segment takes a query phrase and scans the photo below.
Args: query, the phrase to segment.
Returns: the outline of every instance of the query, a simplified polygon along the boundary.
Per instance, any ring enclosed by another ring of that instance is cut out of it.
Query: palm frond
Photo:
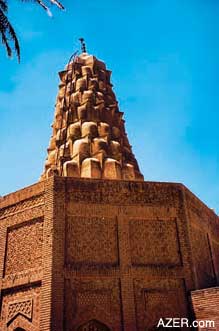
[[[8,8],[7,1],[3,0],[0,0],[0,9],[1,7],[2,11],[7,12],[8,10]]]
[[[16,34],[11,24],[10,23],[9,21],[8,23],[8,31],[11,38],[14,44],[15,51],[17,55],[18,59],[19,63],[20,61],[20,49],[19,42],[17,38]]]
[[[52,16],[52,14],[49,8],[45,3],[44,1],[40,0],[20,0],[24,2],[29,2],[38,3],[42,8],[46,10],[47,14],[50,16]],[[50,4],[55,5],[59,8],[63,10],[65,9],[61,2],[60,2],[57,0],[47,0]]]
[[[50,0],[50,2],[58,7],[63,10],[65,9],[63,5],[61,5],[63,4],[56,0]]]
[[[20,61],[20,48],[18,40],[15,32],[11,24],[6,15],[8,11],[8,6],[7,1],[9,0],[0,0],[0,36],[2,40],[2,42],[6,49],[8,56],[11,57],[13,53],[12,46],[11,48],[11,43],[12,41],[13,48],[17,56],[19,63]],[[43,0],[20,0],[22,1],[31,2],[39,4],[48,14],[49,16],[53,16],[49,8],[44,2]],[[50,4],[55,5],[59,8],[63,10],[64,6],[58,1],[60,0],[47,0]]]
[[[2,35],[2,42],[5,46],[6,47],[7,55],[10,57],[12,57],[12,52],[11,48],[9,44],[9,42],[5,34],[3,32]]]
[[[36,0],[36,1],[42,8],[46,10],[47,13],[51,18],[52,14],[48,6],[46,6],[44,2],[40,0]]]
[[[0,7],[0,34],[2,38],[2,41],[6,48],[8,55],[11,56],[12,54],[11,46],[9,45],[10,41],[12,41],[14,45],[14,49],[20,63],[20,49],[18,40],[15,32],[7,17],[4,13],[2,9]]]

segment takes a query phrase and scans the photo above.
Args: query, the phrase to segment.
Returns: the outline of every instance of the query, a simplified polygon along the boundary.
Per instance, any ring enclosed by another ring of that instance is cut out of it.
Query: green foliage
[[[20,60],[20,48],[18,39],[16,35],[16,33],[13,28],[7,17],[8,11],[8,5],[7,0],[0,0],[0,34],[2,41],[2,43],[5,47],[8,56],[11,57],[14,51],[18,59],[19,62]],[[39,0],[27,0],[28,2],[32,2],[36,3],[42,7],[44,9],[45,9],[49,16],[52,16],[51,12],[49,8],[43,1]],[[49,0],[50,3],[56,5],[59,9],[64,9],[63,5],[58,1],[56,0]]]

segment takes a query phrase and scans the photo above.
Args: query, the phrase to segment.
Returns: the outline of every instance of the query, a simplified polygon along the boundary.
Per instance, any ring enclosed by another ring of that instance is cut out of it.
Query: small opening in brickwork
[[[100,322],[96,320],[91,320],[84,324],[79,327],[77,331],[110,331],[110,330],[107,326]]]

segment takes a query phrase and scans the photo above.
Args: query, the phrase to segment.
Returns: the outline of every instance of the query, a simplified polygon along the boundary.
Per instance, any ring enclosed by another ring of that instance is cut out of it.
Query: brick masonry
[[[0,331],[21,329],[31,331],[83,331],[88,330],[139,331],[156,329],[157,320],[161,317],[176,317],[201,318],[205,308],[205,319],[212,314],[207,305],[202,309],[205,299],[213,306],[219,297],[217,289],[204,289],[217,285],[219,280],[219,218],[186,188],[180,184],[109,180],[55,177],[51,178],[4,197],[0,201]],[[214,319],[219,315],[215,310]]]
[[[218,312],[219,300],[219,288],[217,287],[213,287],[215,288],[211,288],[200,290],[192,291],[191,295],[191,299],[196,319],[199,321],[207,320],[210,321],[214,321],[215,325],[210,327],[209,327],[209,330],[219,330],[219,316]],[[199,328],[199,330],[203,330],[203,329],[204,328]],[[205,328],[204,330],[208,329],[208,328]]]

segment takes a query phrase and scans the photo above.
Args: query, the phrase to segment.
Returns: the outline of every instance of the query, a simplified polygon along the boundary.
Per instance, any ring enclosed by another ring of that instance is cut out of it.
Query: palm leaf
[[[11,48],[9,44],[9,42],[5,34],[3,32],[2,34],[2,43],[5,45],[8,56],[11,57],[12,56],[12,52]]]
[[[42,8],[46,10],[49,16],[52,16],[52,14],[49,8],[45,3],[44,1],[40,0],[22,0],[20,1],[27,2],[31,2],[35,3],[34,2],[39,4]],[[49,0],[47,1],[53,5],[55,5],[59,8],[63,10],[65,9],[63,5],[57,0]]]
[[[8,56],[11,57],[13,52],[12,51],[11,42],[12,42],[14,50],[17,56],[19,63],[20,61],[20,48],[18,40],[15,32],[13,28],[6,15],[8,11],[8,7],[7,0],[0,0],[0,36],[2,40],[2,42],[6,49]],[[20,1],[33,2],[39,4],[42,8],[46,10],[49,16],[53,16],[49,8],[43,1],[44,0],[22,0]],[[55,5],[59,8],[63,10],[64,6],[57,0],[47,0],[50,4]]]
[[[20,49],[19,42],[17,38],[16,34],[11,24],[10,23],[9,21],[8,23],[8,31],[11,38],[14,44],[15,51],[17,55],[18,59],[19,63],[20,61]]]
[[[2,41],[5,46],[9,57],[13,56],[12,55],[12,51],[10,45],[9,46],[10,41],[12,41],[14,45],[14,49],[19,61],[20,61],[20,49],[18,40],[15,32],[7,17],[4,13],[2,9],[0,7],[0,32],[2,39]]]
[[[64,7],[59,1],[55,0],[50,0],[50,2],[58,7],[63,10],[66,9]]]
[[[0,0],[0,9],[1,7],[2,11],[7,12],[8,10],[8,6],[6,1],[2,0]]]

